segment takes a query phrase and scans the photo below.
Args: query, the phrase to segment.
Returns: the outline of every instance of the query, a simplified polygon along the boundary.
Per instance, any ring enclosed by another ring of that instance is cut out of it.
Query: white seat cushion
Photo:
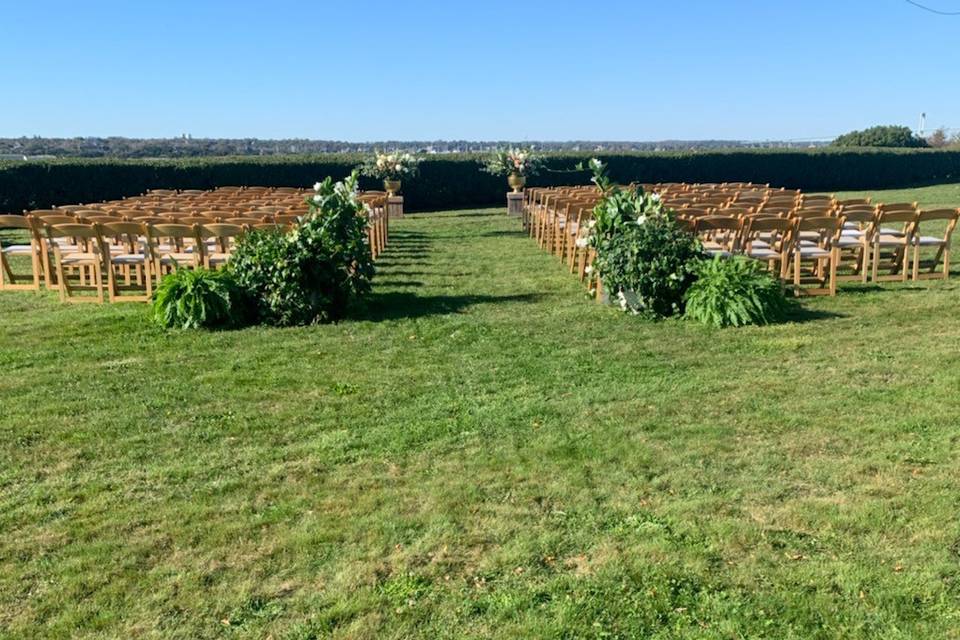
[[[33,249],[31,245],[10,245],[2,248],[3,253],[10,255],[30,255],[33,253]]]

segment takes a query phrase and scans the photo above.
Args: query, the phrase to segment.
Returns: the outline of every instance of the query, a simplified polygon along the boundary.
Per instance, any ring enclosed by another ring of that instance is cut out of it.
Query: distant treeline
[[[392,140],[362,143],[330,140],[289,139],[273,140],[250,138],[236,139],[198,138],[184,137],[148,139],[113,137],[46,138],[40,137],[0,138],[0,156],[12,159],[16,156],[51,156],[69,158],[178,158],[197,157],[306,155],[328,153],[369,153],[375,150],[398,150],[421,153],[476,153],[509,146],[530,146],[545,152],[604,152],[704,150],[725,148],[808,147],[812,143],[766,142],[749,142],[725,140],[636,142],[624,141],[476,141],[458,140],[406,141]]]

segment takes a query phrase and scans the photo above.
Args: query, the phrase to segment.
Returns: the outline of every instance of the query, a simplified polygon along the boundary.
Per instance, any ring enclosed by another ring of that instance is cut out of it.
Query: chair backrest
[[[795,222],[795,229],[796,233],[795,240],[798,244],[803,239],[800,232],[819,232],[824,242],[830,245],[838,238],[842,230],[842,220],[834,216],[823,216],[819,217],[798,217]]]
[[[228,223],[207,223],[197,227],[201,238],[206,239],[214,238],[224,240],[238,237],[247,232],[246,228],[242,224]]]
[[[0,215],[0,228],[13,229],[24,229],[28,230],[32,229],[29,219],[25,216],[21,215]]]
[[[138,222],[122,221],[117,221],[113,222],[104,222],[100,223],[102,236],[107,237],[119,238],[126,246],[131,253],[140,253],[136,250],[141,246],[141,240],[145,239],[146,233],[146,229],[144,224]]]
[[[182,248],[187,244],[185,241],[195,245],[200,244],[197,229],[197,225],[190,225],[175,223],[146,224],[146,235],[151,252],[157,257],[161,253],[160,249],[162,240],[166,239],[173,242],[174,247],[178,249]]]
[[[936,221],[947,221],[943,237],[948,242],[954,230],[960,217],[960,209],[935,209],[933,210],[922,210],[918,213],[914,223],[914,229],[918,232],[921,224]]]
[[[880,212],[889,213],[904,211],[916,212],[918,209],[918,203],[914,202],[915,203],[892,203],[890,204],[882,203],[878,205],[878,209]]]
[[[902,223],[906,225],[912,225],[916,218],[917,214],[915,210],[911,209],[902,209],[888,210],[881,206],[876,215],[876,220],[877,224]]]
[[[72,223],[54,224],[44,223],[43,228],[44,234],[48,240],[49,245],[56,255],[60,254],[60,245],[54,241],[58,238],[69,238],[84,242],[88,252],[95,243],[97,249],[102,249],[104,246],[99,225],[70,222]]]
[[[836,204],[840,206],[863,205],[868,205],[872,206],[870,196],[865,198],[857,198],[838,200]]]

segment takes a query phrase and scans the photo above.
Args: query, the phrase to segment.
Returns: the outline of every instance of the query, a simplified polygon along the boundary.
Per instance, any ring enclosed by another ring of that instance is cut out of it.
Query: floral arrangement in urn
[[[484,171],[496,175],[508,175],[508,182],[514,192],[518,192],[525,186],[527,176],[536,176],[544,162],[543,156],[534,153],[531,149],[512,148],[507,150],[498,150],[489,157],[484,164]]]
[[[385,189],[390,195],[394,195],[400,190],[402,179],[415,177],[418,173],[419,169],[420,158],[405,152],[384,153],[376,152],[373,157],[367,160],[362,167],[362,175],[383,179]]]

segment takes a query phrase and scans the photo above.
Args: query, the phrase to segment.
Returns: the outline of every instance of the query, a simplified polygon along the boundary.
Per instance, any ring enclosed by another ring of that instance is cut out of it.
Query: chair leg
[[[105,300],[104,298],[103,281],[101,268],[99,264],[95,264],[91,270],[96,280],[97,299],[100,304],[103,304]]]
[[[878,281],[879,271],[880,247],[878,242],[875,242],[873,247],[872,256],[872,279],[875,283]]]
[[[914,248],[913,254],[912,269],[912,278],[915,282],[919,280],[920,249],[919,242]]]
[[[833,247],[829,261],[829,289],[831,297],[836,295],[837,271],[837,264],[839,260],[839,250]]]
[[[108,296],[109,302],[113,303],[117,301],[118,293],[116,278],[112,264],[108,264],[107,273],[107,280]],[[129,270],[127,274],[129,277]]]

